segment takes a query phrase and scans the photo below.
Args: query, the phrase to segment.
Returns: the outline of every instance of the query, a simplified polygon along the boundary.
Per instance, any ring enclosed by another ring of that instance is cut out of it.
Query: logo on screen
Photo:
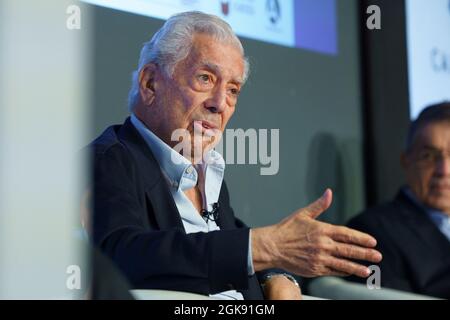
[[[280,19],[281,17],[281,12],[280,5],[278,0],[267,0],[266,3],[266,12],[268,13],[269,19],[272,24],[276,24]]]
[[[229,13],[229,1],[221,1],[221,10],[223,15],[227,16]]]

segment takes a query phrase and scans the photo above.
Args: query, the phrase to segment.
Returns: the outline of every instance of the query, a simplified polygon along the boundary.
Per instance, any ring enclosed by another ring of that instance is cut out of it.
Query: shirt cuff
[[[253,264],[252,254],[252,250],[251,233],[251,229],[249,229],[249,237],[248,252],[248,256],[247,271],[249,276],[253,275],[255,272]]]

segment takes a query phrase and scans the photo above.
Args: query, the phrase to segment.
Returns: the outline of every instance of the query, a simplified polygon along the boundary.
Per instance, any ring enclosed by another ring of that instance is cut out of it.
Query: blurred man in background
[[[450,298],[450,101],[425,108],[411,125],[408,132],[406,149],[401,156],[401,163],[406,175],[407,185],[401,189],[393,201],[383,205],[368,210],[350,221],[349,226],[374,235],[378,241],[378,249],[383,255],[383,260],[380,264],[382,286],[437,297]]]

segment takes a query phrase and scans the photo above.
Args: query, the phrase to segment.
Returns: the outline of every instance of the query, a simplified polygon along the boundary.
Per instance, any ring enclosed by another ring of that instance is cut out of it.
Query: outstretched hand
[[[348,275],[356,275],[362,277],[370,276],[370,269],[351,260],[363,260],[375,263],[381,261],[382,257],[380,253],[374,249],[377,241],[369,235],[346,227],[333,225],[315,220],[321,213],[328,209],[332,201],[332,191],[328,188],[321,197],[306,207],[298,210],[277,224],[266,227],[252,229],[252,249],[254,266],[256,271],[274,267],[283,269],[301,276],[308,277],[331,275],[343,276]]]

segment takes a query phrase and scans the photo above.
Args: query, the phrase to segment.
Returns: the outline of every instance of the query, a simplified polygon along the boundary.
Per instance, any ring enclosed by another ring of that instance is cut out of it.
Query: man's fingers
[[[364,266],[354,262],[334,257],[329,257],[328,268],[336,270],[337,272],[351,275],[355,275],[364,278],[368,277],[371,273],[370,269]]]
[[[350,274],[342,272],[340,272],[334,269],[330,268],[328,268],[329,271],[327,275],[329,276],[346,277],[350,276]]]
[[[330,189],[326,189],[325,193],[318,199],[306,207],[301,210],[303,214],[304,214],[314,219],[320,215],[323,212],[328,209],[331,204],[332,200],[332,192]]]
[[[338,243],[336,243],[334,250],[334,255],[340,257],[358,260],[362,260],[377,263],[381,261],[382,257],[381,253],[373,249],[369,249],[353,245]]]
[[[341,226],[333,226],[329,235],[333,240],[345,243],[355,244],[366,247],[371,247],[371,248],[375,247],[377,243],[375,238],[365,233],[356,230]]]

